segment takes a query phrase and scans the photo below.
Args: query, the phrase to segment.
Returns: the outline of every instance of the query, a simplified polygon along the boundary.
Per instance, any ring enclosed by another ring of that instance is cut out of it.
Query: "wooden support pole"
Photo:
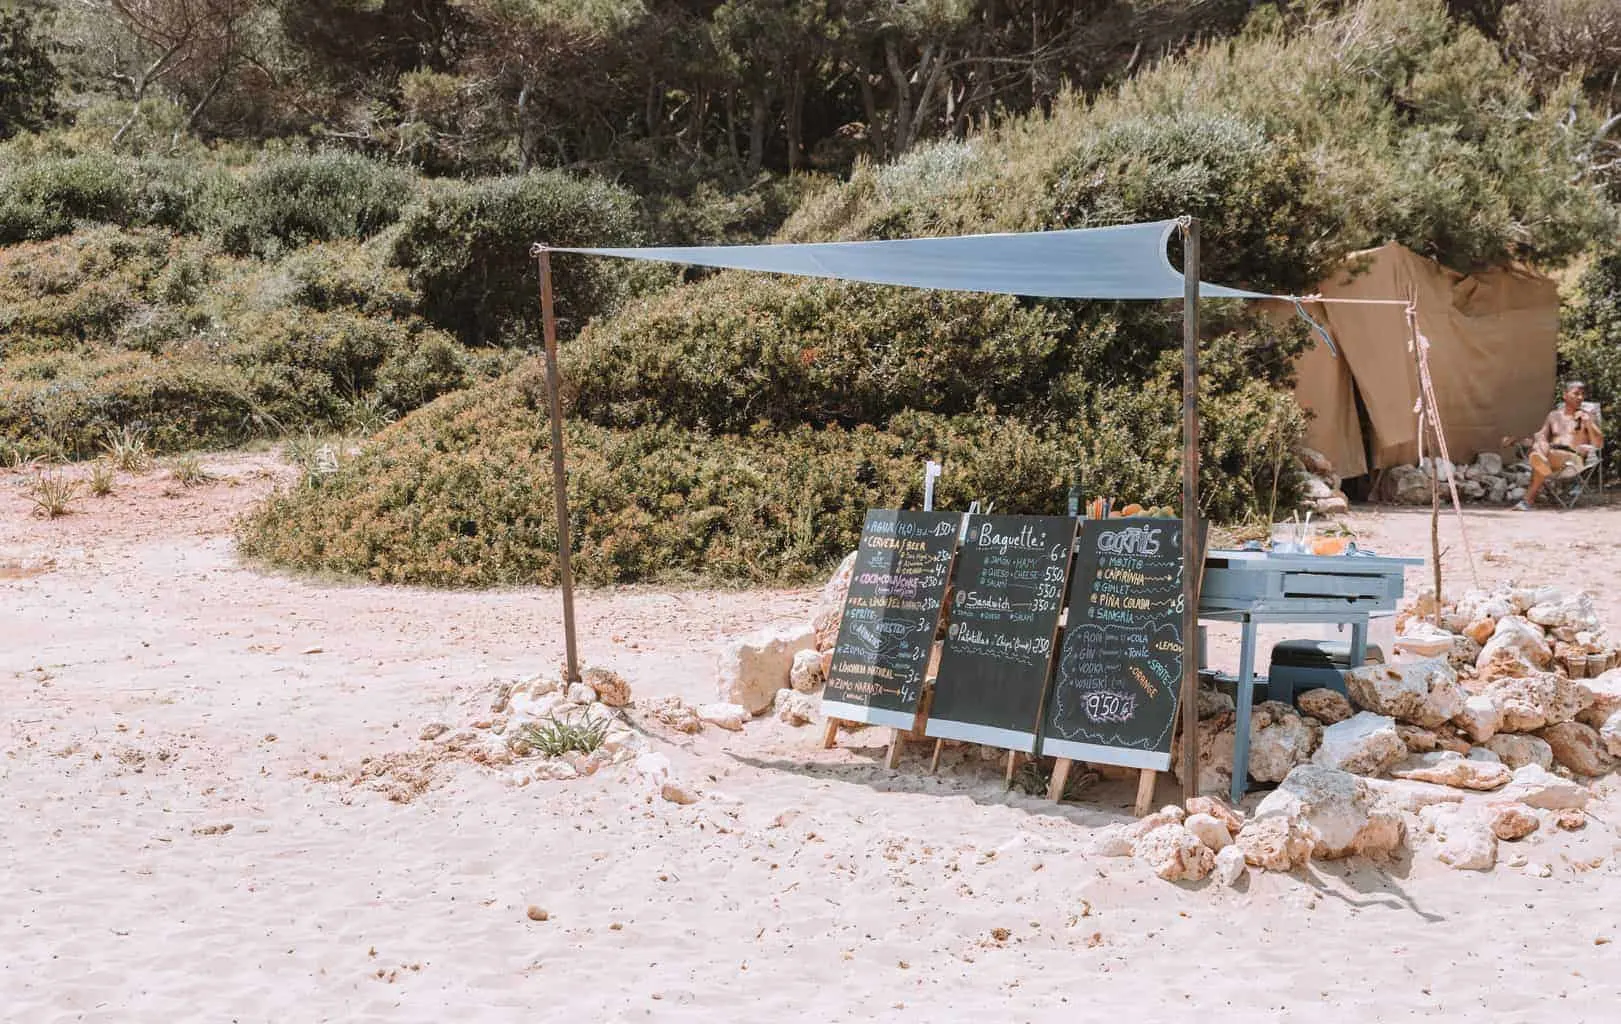
[[[827,720],[823,737],[822,745],[824,749],[831,749],[835,745],[840,724],[840,720],[831,718]]]
[[[937,773],[944,742],[944,739],[937,739],[932,753],[929,770],[931,774]]]
[[[1049,787],[1048,794],[1049,799],[1054,802],[1061,801],[1067,785],[1073,762],[1070,758],[1058,757],[1055,762],[1054,770]]]
[[[1199,584],[1202,574],[1198,495],[1199,443],[1198,390],[1198,314],[1200,269],[1199,220],[1189,217],[1183,227],[1184,252],[1183,369],[1182,589],[1183,593],[1182,626],[1183,653],[1181,689],[1183,772],[1183,802],[1198,794],[1197,636]],[[1152,778],[1145,771],[1144,777],[1152,800]],[[1139,804],[1143,799],[1140,785]]]
[[[1137,793],[1133,811],[1134,815],[1140,818],[1146,816],[1153,808],[1157,772],[1150,769],[1142,769],[1139,776]]]
[[[888,769],[895,769],[899,765],[906,733],[902,730],[891,728],[890,733],[890,739],[883,766]]]
[[[1009,749],[1006,762],[1005,783],[1005,788],[1011,789],[1019,762],[1019,752]]]
[[[537,245],[534,252],[538,260],[546,363],[546,381],[550,423],[558,545],[558,572],[562,595],[566,654],[565,679],[569,682],[580,681],[576,640],[567,491],[567,481],[560,401],[560,377],[552,280],[549,249]]]

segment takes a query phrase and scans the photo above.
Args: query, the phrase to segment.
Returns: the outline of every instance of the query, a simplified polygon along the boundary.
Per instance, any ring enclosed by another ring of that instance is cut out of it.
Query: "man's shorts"
[[[1563,449],[1552,449],[1546,454],[1534,451],[1529,454],[1529,461],[1534,473],[1539,476],[1556,476],[1570,467],[1579,467],[1583,462],[1583,457],[1578,453]]]

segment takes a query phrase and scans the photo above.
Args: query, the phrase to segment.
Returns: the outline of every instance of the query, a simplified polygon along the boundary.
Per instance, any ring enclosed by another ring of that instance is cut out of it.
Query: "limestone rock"
[[[1492,452],[1482,452],[1477,455],[1476,464],[1485,476],[1500,476],[1503,472],[1503,461],[1499,454]]]
[[[1396,778],[1437,784],[1472,790],[1487,791],[1501,788],[1511,780],[1512,772],[1503,764],[1462,757],[1453,752],[1443,751],[1431,754],[1419,755],[1419,766],[1393,771],[1392,775]]]
[[[1216,853],[1212,875],[1219,884],[1230,887],[1235,885],[1245,875],[1247,867],[1245,852],[1237,845],[1230,845]]]
[[[1520,734],[1498,734],[1485,743],[1486,748],[1492,750],[1511,771],[1529,764],[1535,764],[1545,769],[1551,769],[1553,764],[1553,753],[1547,742],[1535,736]]]
[[[1599,734],[1604,743],[1609,754],[1615,757],[1621,758],[1621,710],[1618,710],[1609,717],[1599,729]]]
[[[546,759],[538,763],[533,767],[530,777],[538,781],[566,781],[578,778],[580,773],[573,765],[563,759]]]
[[[1541,628],[1526,618],[1514,614],[1499,619],[1492,636],[1483,646],[1481,654],[1477,660],[1477,668],[1483,669],[1501,652],[1511,652],[1520,659],[1538,668],[1546,668],[1552,660],[1552,651]]]
[[[1465,792],[1450,787],[1416,781],[1371,779],[1364,779],[1365,784],[1374,796],[1375,807],[1386,812],[1414,814],[1429,806],[1462,803]]]
[[[701,721],[729,731],[741,731],[748,713],[741,705],[719,702],[697,706],[696,712]]]
[[[1280,818],[1303,823],[1313,840],[1312,855],[1326,859],[1335,859],[1353,855],[1382,856],[1395,850],[1402,841],[1403,825],[1401,816],[1377,808],[1373,791],[1360,778],[1346,772],[1314,765],[1297,767],[1257,808],[1253,824],[1268,818]]]
[[[1470,760],[1502,765],[1502,759],[1495,751],[1483,746],[1473,746],[1464,756]]]
[[[1587,821],[1587,816],[1584,811],[1576,809],[1567,809],[1556,812],[1554,820],[1558,828],[1565,831],[1575,831],[1586,827]]]
[[[1197,881],[1207,876],[1214,865],[1215,853],[1182,824],[1166,824],[1149,832],[1136,841],[1133,853],[1134,859],[1143,862],[1162,879],[1170,881]]]
[[[1591,598],[1584,594],[1565,594],[1553,600],[1541,601],[1527,610],[1525,616],[1530,621],[1545,628],[1570,627],[1589,630],[1598,628],[1599,622]]]
[[[1578,715],[1578,720],[1595,728],[1600,728],[1615,714],[1621,710],[1621,669],[1612,669],[1597,676],[1586,680],[1584,684],[1593,697],[1592,703]]]
[[[1202,718],[1198,724],[1198,766],[1197,789],[1200,793],[1225,793],[1231,788],[1236,716],[1232,711],[1214,717]],[[1182,780],[1183,766],[1181,736],[1178,732],[1173,743],[1172,769],[1178,781]]]
[[[1421,726],[1433,728],[1445,723],[1464,708],[1465,693],[1458,684],[1456,674],[1444,658],[1428,658],[1400,664],[1368,665],[1350,670],[1345,677],[1351,701],[1366,710]]]
[[[1387,478],[1391,499],[1398,504],[1424,504],[1431,500],[1431,480],[1424,471],[1414,466],[1395,466],[1388,471]]]
[[[1331,725],[1345,720],[1351,717],[1354,711],[1347,697],[1337,691],[1326,688],[1318,688],[1301,692],[1296,698],[1296,704],[1302,713],[1317,719],[1325,725]]]
[[[1308,861],[1316,840],[1305,823],[1297,819],[1279,816],[1249,820],[1235,840],[1235,848],[1240,849],[1247,864],[1271,871],[1290,871]]]
[[[816,650],[805,650],[795,653],[790,670],[790,682],[791,688],[801,693],[814,693],[821,688],[826,679],[822,669],[822,658]]]
[[[570,684],[566,691],[566,699],[568,703],[586,706],[597,702],[597,693],[592,687],[582,682]]]
[[[623,707],[629,705],[631,698],[631,690],[627,681],[620,675],[609,670],[597,668],[587,668],[582,673],[584,683],[594,690],[601,703],[609,707]]]
[[[1503,721],[1503,711],[1491,697],[1477,694],[1468,696],[1461,711],[1453,719],[1453,723],[1459,728],[1475,743],[1484,743],[1495,735]]]
[[[1469,637],[1461,635],[1453,635],[1451,645],[1446,657],[1449,665],[1457,672],[1474,673],[1477,661],[1483,646]]]
[[[1236,709],[1233,699],[1226,694],[1213,688],[1201,687],[1197,694],[1197,706],[1198,716],[1201,720],[1234,713]]]
[[[812,619],[812,628],[815,634],[814,648],[819,651],[831,651],[836,644],[849,584],[853,574],[858,552],[852,551],[845,557],[824,586]]]
[[[1479,618],[1468,624],[1464,629],[1462,635],[1482,647],[1492,638],[1496,628],[1496,620],[1491,618]]]
[[[1132,857],[1135,841],[1130,825],[1118,824],[1105,827],[1093,835],[1088,847],[1093,855],[1105,857]]]
[[[1589,790],[1579,783],[1565,779],[1535,764],[1529,764],[1514,770],[1512,782],[1498,795],[1504,800],[1517,801],[1534,808],[1547,810],[1580,809],[1585,807],[1591,795]]]
[[[1289,705],[1278,702],[1266,701],[1252,709],[1249,773],[1254,779],[1264,782],[1281,782],[1296,765],[1308,762],[1319,741],[1321,730],[1306,720]]]
[[[1232,843],[1232,836],[1225,822],[1211,815],[1205,814],[1192,814],[1184,822],[1184,827],[1193,834],[1206,846],[1218,853]]]
[[[682,805],[689,805],[695,803],[701,797],[697,791],[684,783],[674,780],[667,780],[660,787],[660,795],[665,801]]]
[[[803,726],[816,721],[820,713],[820,702],[815,696],[789,688],[785,688],[777,692],[773,705],[777,718],[793,726]]]
[[[1181,824],[1186,818],[1185,812],[1180,808],[1162,808],[1126,826],[1129,834],[1133,840],[1137,839],[1158,828],[1172,824]]]
[[[1329,726],[1323,730],[1321,743],[1312,759],[1315,765],[1362,775],[1376,775],[1407,755],[1407,749],[1397,732],[1392,718],[1364,711],[1343,722]]]
[[[1447,725],[1434,730],[1437,740],[1437,749],[1452,751],[1461,755],[1467,755],[1473,744],[1458,731],[1455,726]]]
[[[1499,678],[1486,684],[1482,694],[1498,708],[1501,717],[1498,732],[1530,732],[1574,719],[1592,700],[1591,691],[1563,676],[1545,672],[1536,672],[1521,678]]]
[[[1201,814],[1213,817],[1222,822],[1230,834],[1235,835],[1242,827],[1245,819],[1243,813],[1227,805],[1222,799],[1208,796],[1195,796],[1186,801],[1186,811],[1189,817]]]
[[[794,658],[799,651],[813,649],[816,641],[816,631],[806,628],[765,630],[735,639],[725,646],[717,658],[717,695],[720,701],[743,705],[751,715],[761,714],[771,707],[777,691],[790,685],[790,674]]]
[[[1549,744],[1555,764],[1564,766],[1577,775],[1593,777],[1605,774],[1614,764],[1599,733],[1589,726],[1573,721],[1567,721],[1543,729],[1537,735]]]
[[[648,706],[648,710],[655,719],[679,732],[690,734],[701,732],[703,724],[696,710],[676,696],[669,696],[653,700]]]
[[[1396,727],[1397,733],[1410,753],[1418,754],[1431,752],[1437,749],[1439,742],[1438,734],[1433,731],[1414,726],[1398,723]]]
[[[549,677],[538,677],[531,680],[515,684],[508,693],[505,707],[512,715],[524,718],[539,719],[551,714],[565,701],[561,680]]]
[[[1489,827],[1497,839],[1508,841],[1518,840],[1536,831],[1540,825],[1540,821],[1530,808],[1523,804],[1509,801],[1490,803],[1487,808]]]
[[[1435,817],[1433,826],[1437,845],[1435,851],[1438,860],[1458,870],[1488,870],[1496,864],[1497,840],[1486,818],[1477,812],[1449,808]]]

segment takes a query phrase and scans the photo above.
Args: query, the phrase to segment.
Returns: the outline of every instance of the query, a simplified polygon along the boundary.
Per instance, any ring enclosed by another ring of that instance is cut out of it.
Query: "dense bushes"
[[[411,409],[505,367],[501,359],[472,359],[454,339],[408,312],[416,300],[400,270],[385,266],[377,255],[351,243],[314,247],[279,265],[223,255],[202,241],[155,231],[101,227],[58,239],[0,249],[0,438],[28,452],[75,457],[93,455],[109,428],[141,426],[156,449],[213,445],[307,429],[346,428]]]
[[[223,249],[231,253],[270,256],[314,242],[368,238],[397,221],[414,188],[409,173],[353,155],[332,153],[277,158],[251,169],[234,184],[213,217]]]
[[[473,346],[534,342],[540,335],[538,280],[529,248],[535,241],[557,246],[636,245],[640,240],[637,203],[631,194],[612,185],[553,172],[434,188],[425,200],[407,213],[394,240],[393,260],[410,271],[412,283],[421,293],[423,315]],[[588,318],[613,308],[644,270],[614,261],[563,255],[553,259],[559,328],[567,334],[576,333]]]
[[[566,366],[579,414],[606,425],[670,424],[697,429],[741,431],[762,420],[778,425],[880,422],[906,408],[951,414],[1024,405],[1041,394],[1069,316],[1058,306],[1029,306],[1013,298],[731,274],[638,301],[618,316],[595,323],[568,352]]]

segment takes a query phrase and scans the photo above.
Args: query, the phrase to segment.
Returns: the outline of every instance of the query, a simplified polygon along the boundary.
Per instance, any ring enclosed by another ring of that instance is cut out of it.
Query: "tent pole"
[[[1199,444],[1198,393],[1198,319],[1200,268],[1199,219],[1188,218],[1183,228],[1184,252],[1183,366],[1182,579],[1182,617],[1183,649],[1181,692],[1183,743],[1182,784],[1184,803],[1198,794],[1198,632],[1199,583],[1202,576],[1198,495]]]
[[[535,254],[538,259],[546,362],[546,380],[549,411],[558,543],[558,572],[562,593],[566,653],[565,682],[576,682],[581,678],[578,666],[575,625],[565,458],[559,391],[560,385],[552,277],[549,250],[537,245]]]

